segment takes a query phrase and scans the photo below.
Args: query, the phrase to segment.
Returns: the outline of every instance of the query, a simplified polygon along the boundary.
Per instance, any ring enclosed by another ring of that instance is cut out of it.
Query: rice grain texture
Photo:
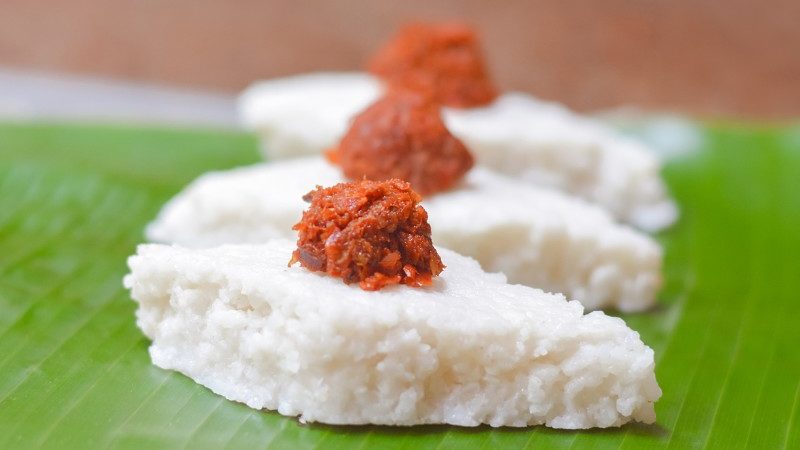
[[[619,426],[630,421],[652,423],[655,419],[653,403],[662,395],[655,378],[653,353],[623,321],[597,312],[584,315],[580,303],[524,286],[507,284],[503,275],[484,273],[475,261],[444,249],[439,250],[448,268],[429,288],[397,286],[370,293],[334,278],[285,265],[294,245],[289,240],[274,240],[262,246],[228,246],[199,250],[153,244],[141,245],[129,260],[130,272],[124,282],[137,304],[137,324],[151,341],[150,352],[154,365],[183,373],[219,394],[257,409],[269,409],[313,423],[405,425],[443,423],[464,426],[523,426],[540,424],[567,429]]]
[[[677,218],[678,211],[660,177],[661,164],[655,153],[640,143],[624,136],[597,122],[574,113],[559,104],[542,101],[524,93],[506,93],[485,107],[460,109],[444,108],[443,115],[450,132],[465,143],[480,165],[536,185],[553,188],[582,197],[605,208],[619,219],[645,230],[654,231],[670,226]],[[365,73],[334,73],[304,75],[260,82],[247,89],[239,98],[239,110],[242,123],[260,135],[263,152],[268,160],[317,154],[339,142],[354,116],[379,98],[383,89],[379,81]]]
[[[613,307],[625,312],[645,310],[653,305],[661,283],[662,252],[660,246],[648,236],[617,223],[602,209],[556,192],[521,183],[480,168],[474,168],[456,189],[426,198],[421,203],[427,211],[433,234],[433,242],[474,258],[488,271],[505,273],[513,283],[521,283],[551,292],[559,292],[580,301],[589,309]],[[240,243],[261,243],[274,237],[297,238],[291,228],[300,218],[307,204],[300,198],[317,185],[328,186],[344,181],[339,170],[319,157],[281,161],[203,175],[167,204],[154,222],[147,227],[146,235],[151,241],[201,247]]]

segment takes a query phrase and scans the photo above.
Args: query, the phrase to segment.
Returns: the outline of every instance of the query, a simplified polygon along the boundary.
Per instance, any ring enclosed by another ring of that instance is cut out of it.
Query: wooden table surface
[[[684,112],[700,116],[770,119],[800,118],[800,1],[626,0],[579,1],[571,0],[444,1],[410,0],[399,2],[359,0],[327,1],[301,1],[91,0],[57,1],[1,0],[0,5],[0,65],[40,70],[96,75],[234,92],[256,79],[322,69],[358,69],[373,50],[392,34],[397,25],[412,19],[463,19],[479,27],[496,80],[503,88],[525,90],[542,97],[562,101],[579,110],[591,110],[629,104],[649,109]]]

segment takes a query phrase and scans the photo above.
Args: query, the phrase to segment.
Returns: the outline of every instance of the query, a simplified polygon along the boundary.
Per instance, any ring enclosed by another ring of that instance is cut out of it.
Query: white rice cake
[[[141,245],[129,261],[131,272],[123,281],[138,305],[137,324],[151,341],[150,354],[155,365],[183,373],[222,396],[257,409],[268,409],[312,423],[405,425],[443,423],[464,426],[488,425],[517,427],[540,424],[567,429],[619,426],[630,421],[652,423],[655,419],[653,403],[662,395],[654,374],[654,354],[622,320],[596,312],[584,315],[580,303],[524,286],[507,284],[504,275],[484,273],[474,260],[440,248],[446,269],[430,288],[391,287],[371,293],[335,278],[286,265],[294,246],[290,240],[274,240],[262,246],[227,246],[198,250],[153,244]]]
[[[649,237],[630,228],[616,224],[604,210],[559,193],[516,182],[477,167],[469,172],[464,183],[457,189],[424,199],[423,205],[428,212],[435,244],[444,246],[477,259],[487,271],[504,272],[511,281],[566,295],[581,302],[589,309],[613,307],[626,312],[643,310],[653,305],[661,282],[662,251],[658,244]],[[317,185],[328,186],[344,181],[339,169],[318,156],[277,162],[203,175],[167,204],[146,232],[148,240],[194,247],[203,247],[237,243],[260,243],[275,237],[297,238],[291,227],[298,222],[308,205],[301,197]]]
[[[479,163],[500,172],[538,185],[557,188],[601,205],[621,220],[646,230],[655,231],[671,224],[677,219],[677,208],[671,200],[659,175],[661,165],[656,155],[641,144],[557,104],[545,102],[523,93],[507,93],[486,107],[463,109],[444,108],[444,117],[449,130],[467,145]],[[348,128],[351,118],[379,97],[383,88],[378,80],[365,73],[317,73],[261,82],[247,89],[240,98],[239,107],[242,124],[260,134],[264,156],[273,159],[318,154],[323,150],[337,144]]]

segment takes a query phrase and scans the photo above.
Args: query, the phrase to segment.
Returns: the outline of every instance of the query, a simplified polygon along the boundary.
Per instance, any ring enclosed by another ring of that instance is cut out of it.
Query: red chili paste
[[[289,266],[297,262],[309,270],[325,272],[330,275],[340,277],[348,284],[356,282],[365,290],[378,290],[385,286],[399,283],[417,287],[432,284],[432,277],[442,272],[444,266],[431,240],[431,228],[427,220],[427,213],[419,203],[421,198],[407,182],[395,179],[383,181],[362,181],[338,184],[327,188],[319,187],[302,197],[311,204],[293,229],[298,231],[297,249],[293,253]]]
[[[462,142],[449,132],[441,116],[440,109],[427,95],[405,90],[393,90],[355,117],[350,128],[341,141],[338,148],[328,152],[329,159],[341,166],[345,176],[351,179],[361,179],[382,180],[396,178],[408,181],[415,190],[424,196],[452,188],[474,164],[474,159]]]
[[[390,88],[405,88],[430,91],[437,102],[447,106],[465,108],[484,105],[493,101],[498,95],[497,90],[489,78],[488,73],[475,31],[467,25],[455,23],[439,24],[414,23],[403,27],[395,38],[378,51],[368,66],[369,71],[383,79]]]

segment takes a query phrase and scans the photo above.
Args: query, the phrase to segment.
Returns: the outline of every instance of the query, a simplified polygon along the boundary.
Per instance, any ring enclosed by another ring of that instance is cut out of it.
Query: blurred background
[[[475,25],[483,35],[486,53],[497,82],[502,88],[528,91],[543,98],[561,101],[573,108],[587,111],[633,105],[649,110],[687,113],[695,116],[747,119],[792,119],[800,117],[800,0],[617,0],[585,1],[569,0],[443,1],[409,0],[393,2],[360,0],[318,1],[75,0],[71,1],[1,0],[0,5],[0,70],[99,77],[233,94],[257,79],[325,69],[360,69],[369,55],[405,21],[462,19]],[[18,82],[6,80],[5,93],[10,92]]]

